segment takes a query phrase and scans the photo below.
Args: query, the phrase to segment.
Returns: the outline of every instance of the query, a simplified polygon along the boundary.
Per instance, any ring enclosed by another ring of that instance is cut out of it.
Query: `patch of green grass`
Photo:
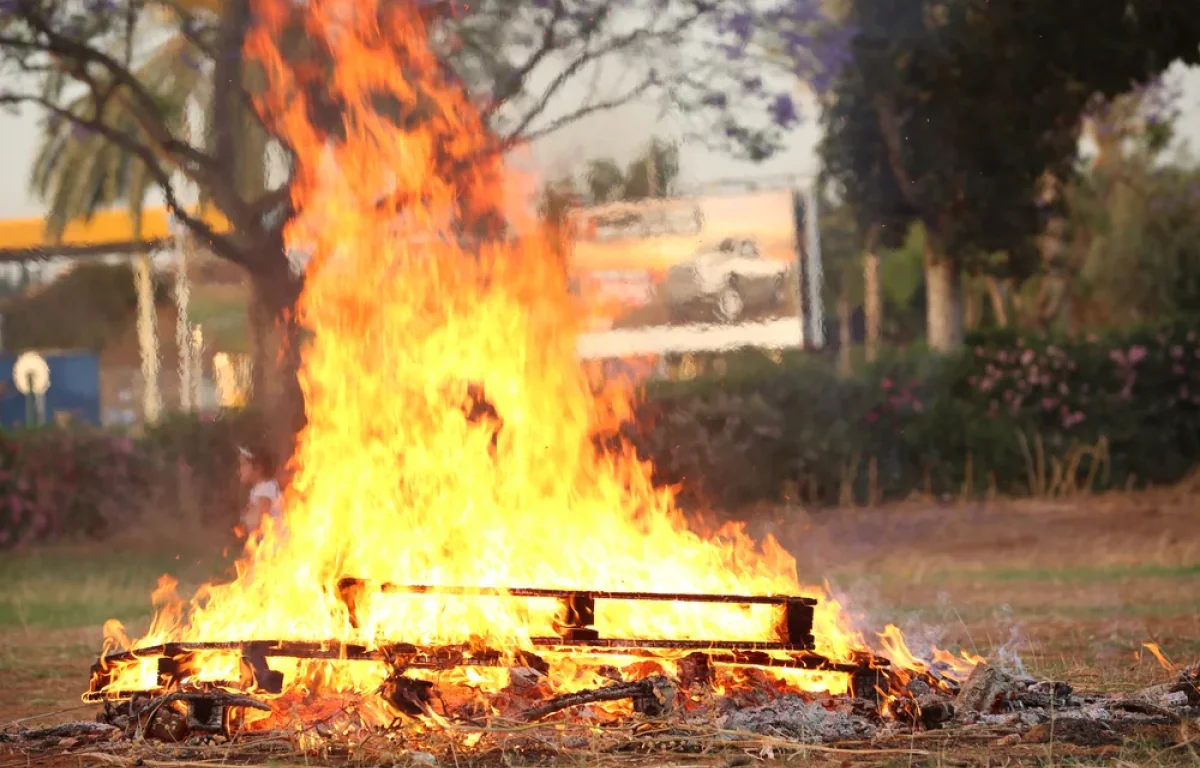
[[[186,582],[202,581],[222,573],[222,560],[217,556],[185,557],[155,552],[139,553],[107,551],[93,547],[77,550],[58,548],[7,555],[0,564],[0,582],[6,586],[0,593],[0,628],[26,627],[52,629],[98,626],[111,617],[130,623],[148,618],[152,612],[150,596],[160,576],[170,574]]]
[[[1131,566],[1125,565],[1082,567],[1059,569],[1006,569],[971,571],[943,571],[926,575],[925,579],[933,583],[975,581],[1008,582],[1091,583],[1147,578],[1187,579],[1200,577],[1200,563],[1181,566],[1168,566],[1153,564]]]
[[[228,290],[211,290],[199,285],[194,291],[189,301],[188,312],[191,320],[202,327],[207,341],[223,351],[232,352],[245,352],[249,350],[249,338],[246,295]]]

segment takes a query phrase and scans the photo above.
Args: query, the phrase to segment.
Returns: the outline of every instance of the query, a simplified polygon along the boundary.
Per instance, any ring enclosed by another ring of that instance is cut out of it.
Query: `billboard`
[[[580,356],[591,359],[726,350],[747,346],[779,349],[800,346],[805,342],[800,297],[799,246],[792,190],[785,189],[683,199],[624,202],[572,211],[573,246],[570,264],[572,287],[588,311],[588,325],[579,339]]]

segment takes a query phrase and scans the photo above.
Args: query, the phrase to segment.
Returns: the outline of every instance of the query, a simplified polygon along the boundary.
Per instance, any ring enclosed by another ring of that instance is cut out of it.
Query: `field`
[[[913,503],[883,509],[829,510],[808,515],[799,510],[781,510],[756,518],[753,528],[773,531],[796,555],[806,580],[828,579],[836,595],[870,627],[896,622],[918,644],[922,638],[986,655],[1017,654],[1033,675],[1067,680],[1084,690],[1126,690],[1164,681],[1168,676],[1141,643],[1156,641],[1171,659],[1183,664],[1200,658],[1200,494],[1184,489],[1066,500],[939,506]],[[0,726],[29,717],[27,725],[90,719],[92,712],[78,701],[100,643],[100,626],[106,618],[119,617],[133,633],[144,628],[150,612],[149,593],[160,573],[171,572],[190,584],[221,573],[228,565],[217,542],[188,548],[116,542],[105,545],[52,548],[3,557],[0,569]],[[1148,743],[1132,743],[1104,754],[1103,761],[1142,765],[1200,765],[1200,759],[1190,746],[1165,750]],[[1014,758],[1048,764],[1064,760],[1094,764],[1100,756],[1070,758],[1071,748],[1028,745],[1021,754],[991,757],[987,748],[969,763],[1002,763]],[[820,759],[842,765],[868,757],[807,753],[793,760]],[[904,760],[875,756],[874,763],[911,764],[936,760],[915,753]],[[958,763],[943,751],[937,763]],[[0,765],[16,765],[0,753]]]

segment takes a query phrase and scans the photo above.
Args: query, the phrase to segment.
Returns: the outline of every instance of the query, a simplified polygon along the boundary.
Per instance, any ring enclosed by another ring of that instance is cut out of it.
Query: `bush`
[[[917,353],[885,360],[849,380],[835,377],[828,366],[793,359],[754,378],[709,379],[656,387],[646,409],[658,416],[653,430],[641,437],[640,446],[665,480],[703,491],[703,501],[729,506],[790,498],[826,504],[905,497],[917,491],[935,495],[1040,494],[1085,486],[1097,488],[1177,481],[1200,461],[1200,337],[1187,322],[1169,328],[1141,329],[1117,336],[1049,340],[1008,331],[972,337],[963,351],[945,358]]]
[[[97,537],[138,519],[146,502],[146,491],[156,473],[155,457],[129,438],[93,432],[55,429],[43,429],[0,435],[0,547],[14,547],[52,538],[80,536]]]
[[[232,525],[244,502],[244,492],[238,480],[238,446],[257,446],[264,435],[264,423],[260,413],[252,409],[228,410],[217,418],[199,417],[189,414],[173,414],[148,430],[141,442],[146,449],[156,456],[162,469],[158,481],[171,497],[180,500],[180,505],[203,520]]]

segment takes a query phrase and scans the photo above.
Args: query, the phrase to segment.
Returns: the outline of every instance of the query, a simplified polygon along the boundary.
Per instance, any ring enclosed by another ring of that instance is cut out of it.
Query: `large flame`
[[[265,66],[270,86],[259,107],[296,155],[295,208],[300,212],[287,231],[288,243],[313,254],[297,312],[312,334],[302,359],[308,424],[297,445],[294,480],[285,500],[286,532],[267,528],[261,542],[249,546],[233,583],[206,586],[182,611],[163,583],[159,615],[139,647],[170,640],[335,639],[372,645],[386,641],[443,644],[483,641],[493,648],[528,648],[532,637],[552,634],[556,606],[548,600],[381,595],[360,602],[358,628],[352,627],[335,585],[342,576],[408,584],[708,593],[804,594],[821,598],[814,623],[818,653],[845,660],[863,641],[847,628],[837,601],[798,582],[795,560],[770,537],[759,547],[738,524],[702,534],[690,529],[669,490],[653,486],[650,468],[612,436],[631,412],[634,388],[591,381],[575,352],[580,316],[555,249],[534,227],[515,222],[520,239],[472,226],[505,205],[504,173],[479,114],[439,65],[412,4],[357,0],[311,0],[299,7],[283,0],[261,0],[246,52]],[[646,602],[598,605],[597,628],[606,638],[774,640],[778,615],[769,607]],[[380,671],[350,664],[307,668],[298,663],[289,669],[291,687],[367,690]],[[327,53],[333,65],[327,72],[286,59],[279,41],[301,7],[308,44]],[[236,659],[215,652],[196,669],[196,679],[236,678]],[[795,685],[838,692],[846,688],[845,675],[792,674]],[[112,685],[127,689],[154,676],[150,664],[120,672]],[[339,126],[316,124],[334,105]],[[321,104],[313,103],[314,82],[322,84]]]

